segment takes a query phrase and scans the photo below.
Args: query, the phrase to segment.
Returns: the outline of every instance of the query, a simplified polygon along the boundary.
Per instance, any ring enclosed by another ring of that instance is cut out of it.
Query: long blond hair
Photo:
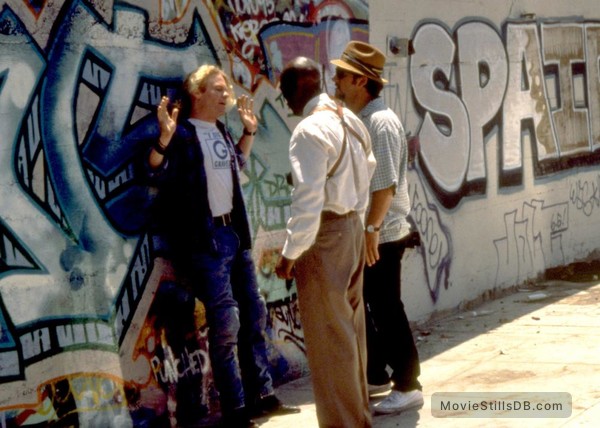
[[[216,75],[222,75],[227,85],[229,96],[227,102],[227,110],[231,109],[235,104],[236,98],[232,82],[228,75],[220,68],[218,66],[210,64],[206,64],[201,66],[195,71],[189,74],[184,81],[183,88],[187,96],[189,97],[193,94],[204,91],[206,88],[206,83],[209,78]]]

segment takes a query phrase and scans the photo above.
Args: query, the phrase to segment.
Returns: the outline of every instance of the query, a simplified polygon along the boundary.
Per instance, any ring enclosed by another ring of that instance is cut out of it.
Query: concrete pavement
[[[600,284],[596,275],[589,275],[588,282],[549,280],[518,290],[511,294],[416,328],[414,332],[421,359],[421,380],[425,401],[423,408],[395,415],[374,416],[374,428],[408,427],[476,427],[484,426],[503,427],[599,427],[600,415]],[[437,392],[520,392],[524,393],[549,392],[569,392],[572,397],[572,412],[569,418],[489,418],[439,418],[432,415],[432,394]],[[276,392],[283,401],[301,406],[302,412],[296,415],[281,416],[257,420],[263,428],[318,427],[309,377],[281,385]],[[384,395],[371,402],[376,404]]]

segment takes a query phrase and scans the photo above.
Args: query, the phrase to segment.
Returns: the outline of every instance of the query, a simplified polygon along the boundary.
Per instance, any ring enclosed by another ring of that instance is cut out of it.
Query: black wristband
[[[162,146],[159,141],[156,141],[154,145],[153,144],[153,149],[160,154],[164,156],[166,154],[167,150],[167,148]]]
[[[254,136],[256,133],[256,131],[252,132],[249,131],[245,128],[244,127],[243,134],[249,136]]]

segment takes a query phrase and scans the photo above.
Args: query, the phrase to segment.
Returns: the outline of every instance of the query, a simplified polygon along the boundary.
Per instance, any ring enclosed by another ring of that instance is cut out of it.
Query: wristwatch
[[[370,224],[368,226],[367,224],[366,230],[368,233],[372,233],[380,231],[381,228],[379,227],[375,227],[374,225]]]

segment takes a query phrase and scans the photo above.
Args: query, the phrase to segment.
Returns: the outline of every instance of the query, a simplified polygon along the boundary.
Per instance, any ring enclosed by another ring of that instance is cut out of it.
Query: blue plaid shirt
[[[391,109],[386,106],[382,98],[378,97],[366,105],[358,115],[363,121],[369,131],[371,137],[373,150],[377,163],[375,171],[371,180],[370,193],[394,186],[395,191],[393,200],[384,220],[380,234],[380,244],[399,240],[407,236],[410,232],[410,225],[407,220],[410,209],[410,201],[408,192],[407,173],[408,151],[406,136],[399,118]]]

